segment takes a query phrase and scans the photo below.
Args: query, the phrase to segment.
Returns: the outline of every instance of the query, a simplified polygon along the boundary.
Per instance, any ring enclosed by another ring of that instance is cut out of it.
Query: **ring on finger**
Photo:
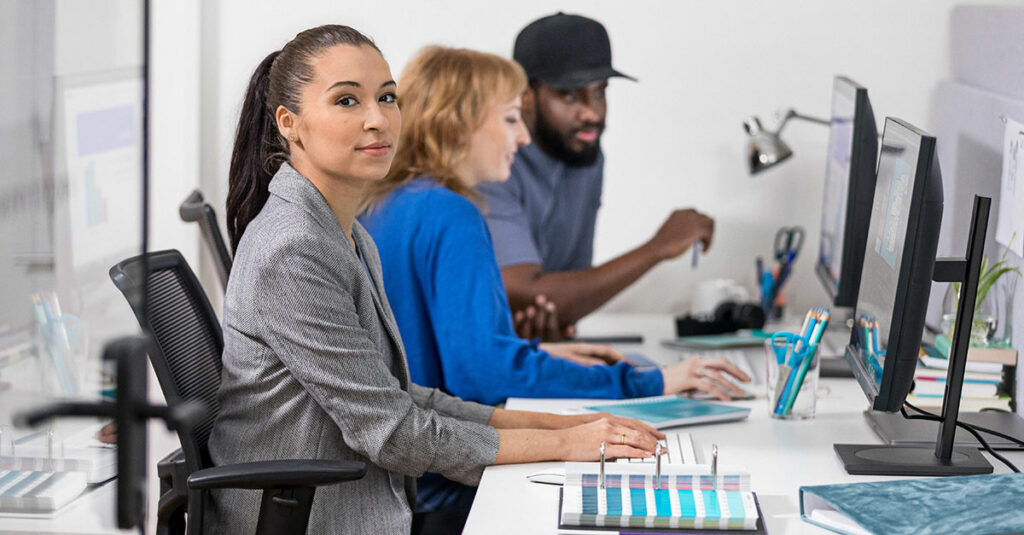
[[[621,440],[620,444],[626,444],[626,434],[624,433],[620,433],[620,436]]]

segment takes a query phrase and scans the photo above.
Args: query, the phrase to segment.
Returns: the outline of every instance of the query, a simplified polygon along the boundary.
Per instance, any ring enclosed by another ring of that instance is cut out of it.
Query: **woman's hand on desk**
[[[606,458],[627,457],[651,457],[657,440],[664,439],[665,435],[652,427],[637,420],[614,416],[607,413],[596,413],[580,415],[557,415],[545,413],[496,409],[489,424],[499,429],[499,452],[494,464],[501,464],[555,460],[566,461],[591,461],[599,459],[599,448],[602,441],[606,442]]]
[[[540,344],[540,348],[553,356],[587,366],[600,365],[611,365],[623,361],[628,361],[624,355],[607,345],[575,342],[567,343],[552,343]]]
[[[674,394],[692,390],[696,390],[708,393],[723,401],[728,401],[734,397],[742,397],[747,394],[726,378],[726,374],[735,378],[742,382],[750,382],[751,378],[744,373],[732,363],[721,357],[714,358],[692,358],[662,369],[665,390],[664,394]]]
[[[645,424],[636,420],[617,417],[604,413],[588,415],[595,418],[587,423],[562,430],[565,437],[565,461],[595,461],[600,459],[600,444],[604,441],[606,446],[605,453],[608,459],[623,457],[649,457],[654,454],[656,444],[658,440],[665,438],[664,434]]]

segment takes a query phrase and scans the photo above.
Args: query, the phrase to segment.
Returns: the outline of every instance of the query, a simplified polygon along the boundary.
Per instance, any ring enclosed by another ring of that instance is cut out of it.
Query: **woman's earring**
[[[293,135],[291,135],[288,137],[289,141],[294,142],[295,140],[295,136]]]

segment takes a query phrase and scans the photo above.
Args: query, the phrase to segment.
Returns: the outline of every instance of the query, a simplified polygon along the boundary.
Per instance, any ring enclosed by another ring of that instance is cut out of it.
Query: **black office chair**
[[[197,279],[180,253],[176,249],[145,254],[125,260],[110,269],[110,277],[127,299],[143,329],[153,341],[149,356],[168,404],[199,401],[209,410],[189,429],[178,429],[182,448],[160,461],[158,471],[161,483],[157,533],[198,535],[202,532],[203,510],[208,489],[256,489],[264,491],[256,534],[305,533],[316,487],[358,479],[366,472],[362,462],[319,460],[281,460],[212,466],[207,445],[219,408],[217,397],[221,377],[223,341],[221,328]],[[142,310],[141,295],[148,282],[148,313]]]
[[[205,202],[203,195],[199,190],[193,190],[179,207],[179,215],[184,222],[195,222],[199,224],[202,236],[213,257],[222,288],[226,289],[228,278],[232,264],[232,258],[227,248],[222,234],[219,227],[214,209],[210,204]]]

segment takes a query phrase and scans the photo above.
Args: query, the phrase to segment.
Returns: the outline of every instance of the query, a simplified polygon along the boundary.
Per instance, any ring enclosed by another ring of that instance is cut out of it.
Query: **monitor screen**
[[[877,410],[897,410],[909,389],[916,363],[933,269],[942,207],[942,186],[937,164],[934,160],[934,139],[909,125],[887,118],[879,159],[874,199],[863,263],[863,268],[848,356],[853,358],[854,371]]]
[[[821,225],[820,262],[827,270],[835,291],[837,291],[842,270],[842,255],[848,196],[850,163],[852,149],[855,106],[854,96],[838,90],[833,92],[830,132],[824,190],[824,199]]]
[[[836,76],[833,85],[832,106],[823,199],[819,253],[816,268],[817,275],[835,306],[847,307],[855,305],[860,280],[860,272],[874,193],[877,146],[877,130],[866,89],[846,77]]]

